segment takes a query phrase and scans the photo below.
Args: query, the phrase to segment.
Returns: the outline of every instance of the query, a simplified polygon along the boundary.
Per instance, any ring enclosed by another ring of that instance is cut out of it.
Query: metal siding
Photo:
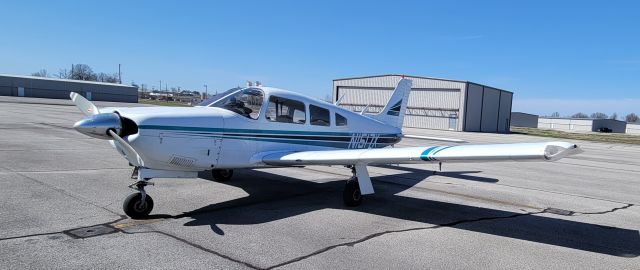
[[[626,127],[627,123],[624,121],[617,120],[611,119],[594,119],[593,122],[592,127],[592,131],[596,132],[601,128],[608,128],[612,130],[611,132],[614,133],[625,133],[626,131]]]
[[[588,132],[592,130],[593,120],[589,119],[577,119],[555,118],[548,118],[540,117],[538,120],[538,128],[543,129],[551,129],[567,131],[575,131]]]
[[[413,127],[445,129],[449,128],[449,114],[455,113],[458,117],[456,130],[498,132],[508,132],[510,119],[513,93],[488,87],[489,95],[483,101],[483,86],[473,83],[436,79],[405,76],[413,81],[408,112],[403,125]],[[360,112],[367,104],[371,104],[367,112],[374,113],[380,111],[391,95],[393,90],[402,76],[396,75],[386,75],[360,78],[334,80],[332,95],[334,101],[344,95],[340,106]],[[410,116],[409,110],[422,116],[415,115]],[[505,99],[500,99],[501,92]],[[483,108],[483,104],[487,105],[487,108]]]
[[[496,132],[498,131],[497,127],[498,125],[497,121],[498,117],[498,112],[500,99],[499,97],[501,91],[487,87],[484,87],[482,110],[481,131],[484,132]]]
[[[505,91],[501,91],[500,96],[500,101],[498,121],[498,132],[505,133],[509,132],[509,128],[511,119],[511,109],[512,93],[510,93]]]
[[[6,86],[1,86],[0,84],[0,95],[7,96],[11,96],[12,94],[12,87]]]
[[[90,82],[63,80],[49,78],[23,77],[18,76],[14,77],[9,75],[0,75],[0,95],[16,95],[12,90],[21,87],[25,87],[25,96],[30,97],[65,99],[69,99],[69,91],[77,92],[83,95],[87,92],[92,92],[93,100],[102,101],[110,101],[137,102],[138,98],[137,88],[131,86],[112,84],[106,84],[94,82]]]
[[[640,124],[635,124],[627,123],[626,129],[626,133],[629,134],[640,135]]]
[[[481,123],[482,97],[483,91],[482,86],[475,84],[468,83],[466,105],[465,122],[465,131],[481,131]]]
[[[538,128],[538,115],[529,114],[518,112],[512,112],[511,114],[511,118],[510,125],[514,127],[523,127]]]

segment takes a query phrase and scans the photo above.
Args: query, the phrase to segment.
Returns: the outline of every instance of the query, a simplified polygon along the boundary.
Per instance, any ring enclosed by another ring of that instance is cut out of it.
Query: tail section
[[[402,78],[398,83],[390,99],[381,112],[376,115],[372,115],[371,117],[387,124],[398,128],[402,128],[404,116],[406,111],[410,92],[412,84],[412,82],[410,79]]]

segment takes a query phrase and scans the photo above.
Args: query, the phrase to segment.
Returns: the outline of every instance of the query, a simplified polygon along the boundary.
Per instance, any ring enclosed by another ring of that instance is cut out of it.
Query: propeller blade
[[[137,167],[144,166],[144,162],[138,153],[123,139],[116,133],[112,130],[109,130],[108,133],[113,137],[114,141],[114,142],[119,149],[121,149],[125,156],[125,157],[132,165]]]
[[[82,113],[86,116],[96,115],[96,114],[100,113],[98,108],[92,103],[88,100],[79,94],[74,92],[70,92],[70,97],[73,103],[79,108]]]
[[[457,143],[467,143],[467,141],[461,140],[460,139],[446,138],[435,137],[423,136],[415,135],[403,134],[403,137],[407,138],[418,139],[434,141],[452,142]]]

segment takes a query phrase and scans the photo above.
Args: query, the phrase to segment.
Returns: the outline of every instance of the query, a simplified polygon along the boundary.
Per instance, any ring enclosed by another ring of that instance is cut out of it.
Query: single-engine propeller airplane
[[[77,93],[70,93],[71,100],[87,116],[73,125],[76,130],[89,136],[107,140],[134,167],[132,177],[138,181],[129,186],[138,191],[125,199],[123,206],[124,212],[131,218],[145,218],[153,209],[153,200],[144,189],[152,178],[196,178],[199,171],[211,170],[215,181],[227,181],[233,176],[233,169],[317,165],[342,165],[352,169],[353,175],[346,183],[343,193],[344,204],[357,207],[362,201],[362,195],[375,193],[367,169],[367,165],[416,163],[525,161],[554,161],[582,151],[577,145],[566,142],[522,143],[511,144],[438,146],[395,148],[391,147],[403,138],[402,125],[412,84],[411,80],[403,78],[399,82],[388,102],[378,114],[356,113],[332,104],[288,91],[270,87],[254,86],[232,89],[195,107],[165,107],[99,108]],[[462,140],[426,137],[426,139],[454,142]]]

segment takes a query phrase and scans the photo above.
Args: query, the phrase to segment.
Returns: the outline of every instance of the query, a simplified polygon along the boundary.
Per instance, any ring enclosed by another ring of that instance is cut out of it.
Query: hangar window
[[[335,115],[336,126],[346,126],[347,124],[347,119],[343,116],[337,113]]]
[[[266,113],[266,118],[268,121],[285,123],[304,124],[306,121],[306,115],[305,104],[301,102],[294,100],[279,97],[275,96],[270,96],[269,101],[268,107]]]
[[[211,106],[226,109],[251,119],[258,119],[259,114],[263,103],[264,96],[263,91],[257,88],[246,88],[246,89],[238,91],[228,95],[212,104]]]
[[[311,125],[325,126],[329,126],[330,124],[330,115],[329,110],[313,105],[309,105],[310,117],[310,121]]]

